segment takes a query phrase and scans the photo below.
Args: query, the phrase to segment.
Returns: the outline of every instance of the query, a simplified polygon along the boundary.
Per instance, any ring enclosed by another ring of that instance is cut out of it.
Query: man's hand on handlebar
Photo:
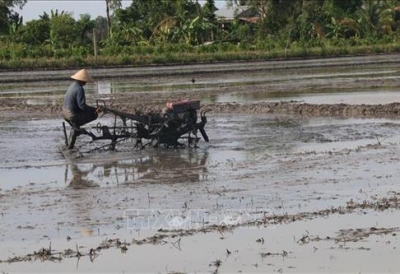
[[[99,105],[99,106],[96,107],[96,110],[95,110],[98,115],[103,112],[104,112],[104,107]]]

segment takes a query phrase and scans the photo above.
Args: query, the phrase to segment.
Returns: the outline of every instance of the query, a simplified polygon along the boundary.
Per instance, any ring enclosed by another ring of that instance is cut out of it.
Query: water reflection
[[[34,106],[41,105],[48,105],[57,106],[60,102],[55,98],[43,98],[41,99],[28,99],[24,102],[28,105],[32,105]]]
[[[110,81],[98,81],[97,84],[97,93],[102,95],[106,94],[111,94],[112,92],[112,86]]]
[[[119,93],[140,92],[167,92],[177,90],[191,89],[194,88],[194,84],[185,82],[183,83],[176,82],[170,83],[161,83],[157,82],[153,83],[145,82],[142,83],[138,82],[133,83],[129,80],[118,79],[111,81],[107,80],[97,81],[95,85],[87,88],[88,93],[96,93],[100,95],[107,95]],[[207,88],[204,84],[201,86],[196,83],[196,89],[201,88]],[[212,86],[216,84],[209,83],[209,86]]]
[[[79,189],[100,186],[109,186],[136,183],[178,183],[199,182],[207,180],[208,174],[207,163],[208,153],[189,150],[183,152],[171,151],[165,150],[154,155],[150,155],[128,159],[121,159],[90,163],[91,164],[79,163],[69,163],[66,167],[65,182],[68,187]]]
[[[279,70],[266,72],[264,66],[260,71],[236,72],[236,76],[223,77],[219,72],[196,77],[196,82],[191,81],[192,77],[172,77],[168,74],[138,78],[133,79],[129,77],[113,78],[98,77],[96,82],[87,85],[87,98],[92,100],[99,95],[104,96],[109,96],[120,93],[150,92],[158,92],[167,93],[174,91],[196,92],[203,102],[236,103],[247,102],[294,100],[318,104],[327,103],[374,104],[379,103],[383,104],[399,101],[398,88],[395,82],[397,78],[397,69],[390,66],[376,64],[372,67],[368,66],[360,66],[355,70],[354,65],[348,68],[324,67],[293,69],[290,74],[284,74]],[[65,92],[66,80],[55,81],[49,88],[47,81],[43,81],[28,83],[11,83],[0,87],[0,98],[21,98],[31,105],[54,104],[55,99],[57,104],[61,103]],[[219,89],[232,90],[232,93],[223,92],[212,96],[200,95],[202,90],[206,91]],[[234,93],[234,90],[243,90],[243,94]],[[254,92],[256,87],[261,92]],[[297,85],[292,85],[295,80]],[[353,98],[347,98],[353,94]]]
[[[384,87],[375,87],[377,88],[347,89],[338,90],[336,89],[320,89],[311,91],[305,90],[306,91],[282,92],[275,92],[267,91],[238,94],[232,93],[224,94],[220,94],[210,97],[210,102],[227,103],[235,102],[238,103],[253,103],[260,102],[283,101],[298,101],[303,103],[316,104],[366,104],[387,104],[400,101],[400,95],[397,88]]]
[[[90,174],[93,170],[93,169],[86,171],[82,168],[78,167],[78,165],[74,163],[70,165],[71,167],[72,177],[69,181],[67,175],[66,176],[66,183],[67,183],[69,187],[76,189],[86,188],[100,186],[91,180],[87,179],[89,173]]]

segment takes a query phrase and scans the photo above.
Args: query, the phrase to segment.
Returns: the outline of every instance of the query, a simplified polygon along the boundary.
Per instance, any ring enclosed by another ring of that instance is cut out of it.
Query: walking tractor
[[[198,131],[207,143],[209,139],[204,128],[207,122],[206,111],[201,111],[199,118],[197,113],[200,109],[200,100],[185,100],[174,102],[167,102],[165,108],[159,113],[149,113],[145,114],[140,111],[135,111],[135,113],[129,113],[110,108],[106,104],[104,100],[97,100],[97,107],[102,107],[104,115],[110,114],[114,116],[112,125],[103,125],[99,123],[90,130],[80,127],[81,128],[72,127],[69,135],[64,121],[63,124],[63,129],[66,147],[70,149],[74,148],[78,136],[85,135],[90,136],[92,140],[88,143],[93,143],[97,141],[104,140],[108,141],[107,144],[99,146],[90,150],[107,149],[114,150],[118,142],[129,140],[133,141],[135,147],[143,148],[147,146],[155,147],[175,148],[196,147],[199,140]]]

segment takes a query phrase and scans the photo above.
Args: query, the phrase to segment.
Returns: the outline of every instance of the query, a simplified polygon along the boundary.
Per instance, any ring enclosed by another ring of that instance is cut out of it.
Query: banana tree
[[[49,39],[45,43],[46,46],[50,47],[55,55],[60,49],[68,49],[76,40],[77,36],[75,26],[75,21],[71,14],[64,11],[59,12],[57,11],[51,10],[51,14],[49,24],[50,24],[49,35]]]
[[[358,10],[356,14],[357,18],[356,20],[365,36],[380,36],[391,32],[394,21],[394,7],[389,5],[389,1],[379,0],[365,0],[363,6]]]
[[[9,34],[10,31],[15,31],[17,27],[21,26],[22,24],[22,19],[19,15],[19,14],[13,11],[12,9],[17,6],[21,9],[22,9],[25,4],[26,4],[27,0],[1,0],[0,3],[0,34]]]
[[[182,27],[182,36],[184,39],[185,43],[189,44],[196,45],[204,43],[207,38],[212,36],[212,32],[216,27],[216,25],[201,16],[198,16],[193,19],[188,19]]]
[[[154,28],[152,32],[152,34],[149,40],[159,43],[169,42],[169,41],[174,35],[174,34],[179,27],[178,28],[179,18],[176,16],[169,16],[171,17],[167,17],[157,24]]]

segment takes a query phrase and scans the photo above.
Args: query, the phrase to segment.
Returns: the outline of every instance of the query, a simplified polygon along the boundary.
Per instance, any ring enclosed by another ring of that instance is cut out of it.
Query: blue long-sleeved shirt
[[[64,107],[74,113],[82,111],[85,112],[90,111],[94,111],[94,108],[87,105],[86,102],[85,92],[83,86],[76,81],[74,81],[69,87],[65,95],[64,102]]]

